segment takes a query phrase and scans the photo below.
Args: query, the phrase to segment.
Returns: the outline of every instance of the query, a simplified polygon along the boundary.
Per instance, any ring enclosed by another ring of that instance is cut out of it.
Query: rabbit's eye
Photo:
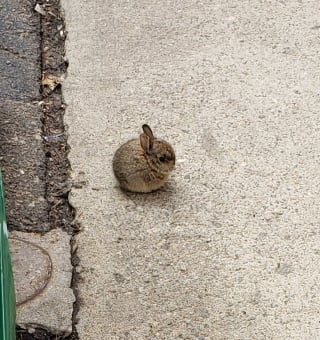
[[[164,161],[165,163],[166,159],[164,156],[160,156],[159,159],[159,161],[163,163]]]

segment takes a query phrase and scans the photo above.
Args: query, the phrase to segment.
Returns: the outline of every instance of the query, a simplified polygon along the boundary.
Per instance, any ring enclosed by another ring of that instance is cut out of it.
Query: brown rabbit
[[[139,138],[131,140],[122,145],[116,152],[113,159],[113,169],[115,176],[119,182],[122,189],[134,192],[138,192],[145,193],[155,191],[164,185],[175,165],[175,154],[171,145],[166,141],[155,138],[151,129],[147,124],[142,125],[143,132]]]

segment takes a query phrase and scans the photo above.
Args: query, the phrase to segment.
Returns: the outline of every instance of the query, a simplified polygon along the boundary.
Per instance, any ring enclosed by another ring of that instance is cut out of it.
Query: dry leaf
[[[62,80],[61,77],[59,77],[52,75],[43,75],[42,80],[42,84],[43,86],[47,86],[52,90],[59,84],[60,84]]]

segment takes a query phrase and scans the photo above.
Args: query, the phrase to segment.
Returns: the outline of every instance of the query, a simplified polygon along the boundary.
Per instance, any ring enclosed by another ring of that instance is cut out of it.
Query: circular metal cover
[[[32,299],[44,290],[51,277],[52,271],[52,263],[48,252],[44,249],[35,244],[12,236],[10,239],[10,248],[12,265],[16,295],[16,304],[20,305]]]

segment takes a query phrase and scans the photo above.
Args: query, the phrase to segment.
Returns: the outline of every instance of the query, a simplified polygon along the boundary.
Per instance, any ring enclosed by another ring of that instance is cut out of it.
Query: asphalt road
[[[34,231],[47,229],[47,215],[48,207],[45,197],[45,157],[43,143],[41,139],[42,124],[41,119],[41,109],[38,103],[41,99],[40,88],[41,71],[40,54],[40,17],[34,13],[32,5],[20,1],[6,1],[1,2],[0,19],[0,119],[1,124],[0,135],[0,160],[3,173],[6,196],[8,223],[10,230],[14,229]]]
[[[78,286],[80,302],[78,330],[81,339],[313,339],[319,338],[320,256],[319,212],[320,162],[319,45],[320,1],[207,1],[85,1],[75,2],[63,0],[68,33],[67,54],[69,61],[68,77],[63,86],[64,97],[68,105],[65,121],[69,126],[70,159],[73,170],[73,179],[87,185],[73,189],[70,198],[82,228],[77,238],[80,281]],[[171,142],[177,153],[176,170],[166,190],[148,195],[127,195],[119,190],[111,169],[113,153],[122,142],[139,135],[142,123],[148,123],[157,135]]]

